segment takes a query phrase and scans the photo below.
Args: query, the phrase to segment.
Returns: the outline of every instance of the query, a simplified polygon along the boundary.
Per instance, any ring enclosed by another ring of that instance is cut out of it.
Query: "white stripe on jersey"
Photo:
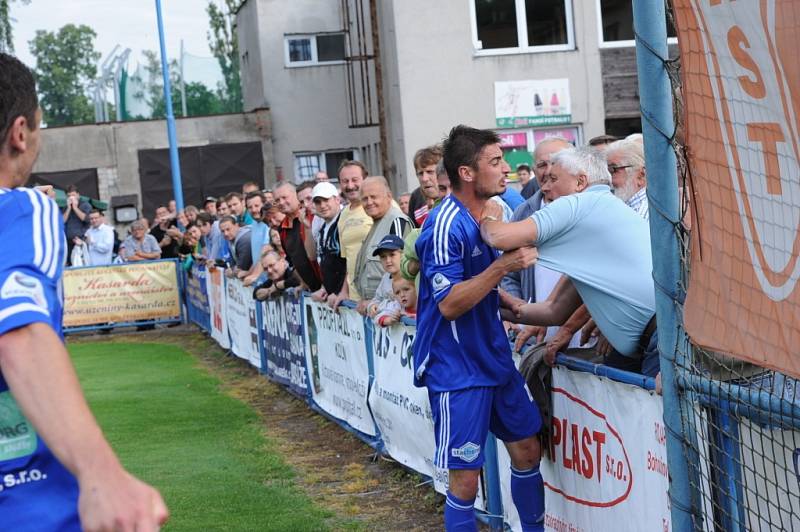
[[[32,303],[19,303],[0,311],[0,322],[16,314],[23,312],[35,312],[50,316],[49,311]]]
[[[51,206],[51,229],[50,236],[52,239],[52,243],[53,255],[51,263],[46,273],[51,278],[55,278],[59,265],[59,259],[61,254],[62,240],[64,238],[59,231],[59,220],[60,214],[59,210],[54,202],[46,197],[45,202]]]
[[[42,228],[40,234],[42,239],[45,252],[44,258],[41,265],[41,271],[46,275],[53,258],[53,240],[50,220],[52,207],[49,201],[41,201],[42,205]],[[36,199],[43,200],[38,195]]]
[[[41,205],[34,190],[28,189],[24,189],[30,200],[33,207],[33,221],[32,238],[34,250],[33,264],[42,271],[43,246],[41,231],[42,233]]]
[[[451,202],[441,209],[437,217],[435,226],[433,239],[434,253],[434,260],[437,265],[444,265],[449,262],[447,253],[448,247],[448,236],[449,224],[448,217],[453,216],[457,213],[457,207],[455,203]]]
[[[450,406],[449,401],[450,397],[449,392],[444,392],[445,407],[446,415],[446,424],[444,444],[444,453],[443,451],[444,459],[444,463],[442,467],[445,469],[449,469],[449,453],[448,453],[450,433]]]
[[[447,219],[445,220],[442,228],[441,241],[441,251],[443,260],[442,264],[444,265],[449,264],[449,234],[452,223],[458,212],[458,207],[454,205],[454,209],[448,213]]]

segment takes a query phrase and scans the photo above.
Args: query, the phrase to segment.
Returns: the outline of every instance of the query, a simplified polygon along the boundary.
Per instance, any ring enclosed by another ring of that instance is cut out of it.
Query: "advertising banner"
[[[355,429],[369,436],[376,436],[375,427],[367,405],[367,396],[369,384],[369,372],[365,341],[366,336],[363,318],[353,310],[341,307],[335,312],[326,305],[317,303],[308,298],[304,298],[306,362],[310,375],[312,398],[321,409],[336,418],[346,422]]]
[[[500,128],[511,128],[533,126],[544,126],[568,124],[572,122],[569,82],[566,78],[558,79],[536,80],[498,81],[494,82],[495,96],[495,106],[496,126]]]
[[[303,305],[300,297],[284,294],[279,297],[271,298],[261,303],[262,311],[262,342],[265,355],[266,372],[270,378],[288,387],[296,393],[305,396],[308,391],[307,385],[306,362],[302,319]]]
[[[691,273],[683,321],[692,341],[705,348],[726,353],[800,378],[800,357],[796,357],[800,338],[800,144],[798,114],[800,107],[800,62],[796,59],[800,43],[796,2],[789,0],[718,2],[675,0],[674,9],[681,53],[682,93],[685,119],[685,135],[692,186]]]
[[[368,399],[375,421],[379,428],[386,452],[398,462],[424,475],[434,477],[433,459],[435,448],[432,416],[427,389],[413,386],[413,361],[411,349],[416,332],[415,327],[402,324],[397,324],[387,328],[375,327],[373,337],[374,382]]]
[[[194,264],[191,270],[186,275],[185,289],[188,319],[196,324],[206,331],[210,331],[210,310],[208,298],[207,282],[206,278],[207,272],[205,265],[201,264]]]
[[[211,316],[211,337],[224,349],[230,349],[231,345],[228,333],[226,309],[226,302],[225,287],[226,279],[221,268],[214,268],[207,271],[207,283],[208,297]]]
[[[663,422],[663,408],[660,396],[646,390],[557,366],[553,370],[553,415],[550,430],[551,439],[540,466],[545,485],[546,509],[545,530],[613,530],[617,531],[670,530],[669,487],[666,453],[666,434]],[[520,531],[518,515],[510,493],[510,460],[502,444],[498,443],[499,467],[503,504],[507,522]]]
[[[231,343],[231,349],[235,355],[250,362],[254,367],[261,368],[261,361],[258,338],[258,329],[255,300],[253,299],[252,288],[245,287],[240,279],[228,279],[226,283],[226,313],[229,335]]]
[[[110,322],[122,323],[140,320],[164,320],[181,317],[181,306],[176,261],[154,261],[109,266],[66,269],[63,276],[64,294],[64,317],[63,324],[64,328],[102,324]]]

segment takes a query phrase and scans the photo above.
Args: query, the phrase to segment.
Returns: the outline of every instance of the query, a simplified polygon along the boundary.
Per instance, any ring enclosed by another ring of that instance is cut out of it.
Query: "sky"
[[[11,2],[11,14],[13,27],[14,53],[29,66],[34,66],[35,61],[29,50],[28,43],[39,29],[55,31],[67,24],[85,24],[96,31],[95,49],[102,54],[101,61],[107,57],[116,44],[132,50],[129,66],[132,70],[141,59],[141,50],[159,50],[155,0],[33,0],[27,5],[16,2]],[[167,54],[170,60],[178,58],[181,38],[187,53],[198,56],[212,57],[207,43],[208,18],[205,10],[208,0],[162,0],[162,12],[166,38]]]

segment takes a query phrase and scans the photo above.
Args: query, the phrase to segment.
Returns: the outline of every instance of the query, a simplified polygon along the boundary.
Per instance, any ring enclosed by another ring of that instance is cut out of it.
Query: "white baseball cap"
[[[327,199],[340,195],[337,189],[332,183],[328,182],[322,182],[315,185],[312,190],[312,199],[317,197],[321,197]]]

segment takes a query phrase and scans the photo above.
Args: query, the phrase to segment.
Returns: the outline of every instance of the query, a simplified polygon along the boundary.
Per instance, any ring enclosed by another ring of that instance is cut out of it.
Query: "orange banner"
[[[685,135],[694,192],[690,279],[685,311],[685,326],[694,344],[800,377],[800,160],[798,139],[800,103],[800,2],[796,0],[673,0],[681,52],[682,92],[685,109]]]
[[[64,273],[64,327],[74,327],[107,323],[111,322],[120,323],[138,320],[158,320],[180,317],[180,299],[176,263],[172,261],[157,261],[89,268],[67,269]]]

